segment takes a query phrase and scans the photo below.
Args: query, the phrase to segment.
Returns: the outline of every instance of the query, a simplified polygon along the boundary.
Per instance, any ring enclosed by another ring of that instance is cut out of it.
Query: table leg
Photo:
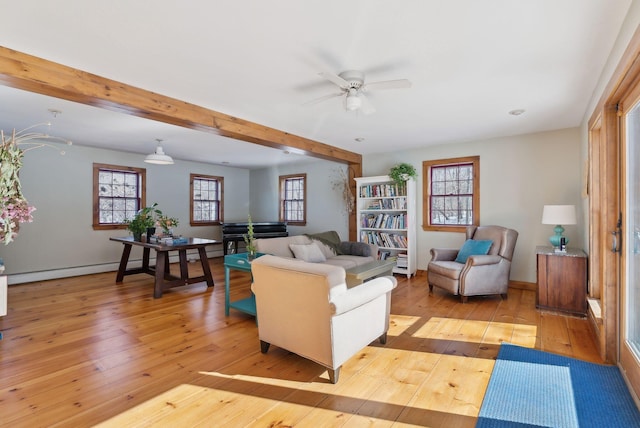
[[[214,287],[214,282],[208,261],[208,259],[205,247],[199,247],[198,250],[204,276],[205,276],[207,285],[209,287]]]
[[[226,266],[225,267],[225,316],[229,316],[230,302],[229,291],[230,293],[230,283],[229,285],[230,277],[229,279],[230,273],[230,268]]]
[[[118,272],[116,278],[116,283],[119,284],[123,282],[128,261],[132,246],[131,244],[124,244],[123,252],[119,266]]]
[[[179,250],[179,258],[180,274],[180,278],[185,281],[189,279],[186,250]]]
[[[147,272],[149,272],[149,266],[150,252],[150,248],[145,247],[144,246],[143,251],[142,268]]]
[[[167,261],[168,255],[168,251],[157,251],[155,273],[154,298],[161,298],[164,279],[164,274],[165,270],[168,265]]]

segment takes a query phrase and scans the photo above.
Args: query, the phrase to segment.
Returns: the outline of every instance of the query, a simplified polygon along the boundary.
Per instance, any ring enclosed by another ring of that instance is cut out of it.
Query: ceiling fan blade
[[[399,79],[397,80],[393,80],[374,82],[365,84],[361,89],[365,91],[376,90],[393,89],[408,88],[412,86],[412,84],[409,80],[405,79]]]
[[[326,100],[344,95],[344,93],[340,92],[342,93],[334,93],[323,96],[304,103],[302,104],[306,106],[309,105],[313,105],[322,102]]]
[[[320,72],[319,75],[335,84],[341,88],[348,88],[350,83],[346,81],[346,80],[339,76],[333,73],[329,72]]]
[[[375,108],[368,98],[363,93],[359,93],[359,96],[362,101],[362,105],[361,108],[360,108],[363,114],[368,115],[373,113],[377,110]]]

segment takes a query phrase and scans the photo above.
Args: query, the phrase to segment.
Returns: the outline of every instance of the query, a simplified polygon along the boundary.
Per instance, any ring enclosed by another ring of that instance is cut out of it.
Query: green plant
[[[401,185],[409,178],[417,178],[417,173],[415,169],[411,164],[405,163],[401,163],[396,165],[391,168],[388,175],[396,184]]]
[[[157,207],[157,203],[155,203],[151,206],[140,209],[132,219],[126,220],[127,229],[133,234],[134,238],[138,239],[142,234],[146,232],[148,228],[154,227],[156,222],[156,218],[162,217],[162,212]]]
[[[243,237],[246,247],[247,253],[253,254],[257,251],[255,243],[254,232],[251,216],[252,215],[248,215],[248,221],[247,234],[243,235]]]

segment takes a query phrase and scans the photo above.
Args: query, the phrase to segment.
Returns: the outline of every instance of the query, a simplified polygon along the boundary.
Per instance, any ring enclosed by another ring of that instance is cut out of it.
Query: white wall
[[[289,235],[295,235],[335,230],[344,239],[348,239],[348,217],[342,195],[339,189],[334,188],[334,182],[338,181],[340,177],[339,169],[346,172],[346,166],[342,164],[323,160],[316,160],[282,166],[251,171],[251,200],[252,218],[256,221],[277,221],[279,217],[279,175],[285,175],[303,173],[307,173],[307,226],[288,226]]]
[[[10,283],[14,283],[103,271],[116,270],[122,251],[122,244],[109,241],[109,237],[126,236],[129,232],[125,230],[95,231],[92,227],[93,162],[147,168],[147,205],[157,202],[161,210],[166,214],[179,219],[180,223],[175,232],[183,235],[214,239],[221,238],[219,226],[189,227],[189,173],[199,173],[224,177],[224,219],[246,219],[249,203],[249,170],[182,161],[168,166],[145,164],[141,155],[77,146],[65,147],[66,153],[63,157],[52,149],[42,148],[26,152],[20,174],[23,193],[30,203],[36,207],[34,222],[21,225],[17,239],[7,246],[0,245],[0,256],[4,259]],[[221,245],[206,248],[212,254],[221,253]],[[133,249],[132,259],[141,258],[141,249]]]
[[[464,233],[426,232],[422,230],[422,200],[423,190],[422,161],[480,155],[480,223],[484,225],[495,224],[515,229],[519,232],[510,278],[515,281],[536,282],[536,266],[535,247],[539,245],[549,245],[548,237],[553,235],[553,226],[541,225],[542,208],[546,204],[574,204],[578,207],[581,202],[580,148],[580,135],[578,127],[559,131],[522,135],[489,140],[424,147],[418,150],[363,156],[363,176],[387,174],[390,167],[400,162],[411,163],[419,173],[417,180],[418,255],[418,269],[426,270],[430,257],[430,248],[457,248],[464,242]],[[579,215],[577,226],[566,226],[565,234],[570,240],[569,246],[582,247],[584,219]]]

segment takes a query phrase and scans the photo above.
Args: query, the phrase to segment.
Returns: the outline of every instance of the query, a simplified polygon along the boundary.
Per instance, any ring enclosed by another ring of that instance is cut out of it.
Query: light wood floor
[[[14,427],[59,426],[78,427],[99,425],[111,427],[150,426],[254,427],[397,426],[474,427],[500,343],[504,341],[601,363],[586,320],[536,311],[534,292],[510,289],[508,301],[495,297],[473,298],[466,304],[438,290],[430,295],[423,275],[410,280],[402,276],[392,298],[391,325],[387,345],[369,345],[344,365],[337,385],[329,383],[326,371],[316,364],[274,346],[264,355],[260,353],[255,319],[232,310],[230,317],[224,317],[224,271],[221,258],[210,260],[216,284],[213,290],[199,284],[173,289],[159,299],[152,299],[152,277],[143,274],[126,277],[123,285],[115,285],[115,272],[13,286],[9,287],[9,314],[0,320],[4,338],[0,343],[0,425]],[[247,295],[250,275],[232,270],[232,300]],[[197,272],[198,263],[188,266]]]

